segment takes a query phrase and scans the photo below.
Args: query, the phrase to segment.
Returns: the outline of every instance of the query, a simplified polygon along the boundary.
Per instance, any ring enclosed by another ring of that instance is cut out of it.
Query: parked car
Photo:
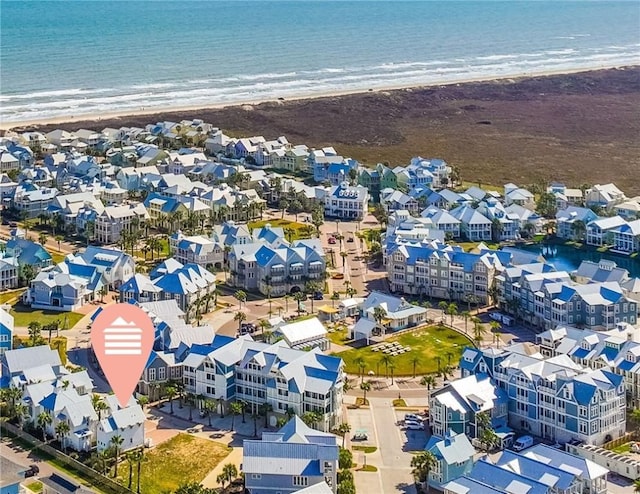
[[[351,243],[354,242],[354,238],[352,237],[348,237],[347,240],[347,242]]]
[[[362,430],[361,430],[356,431],[356,432],[352,438],[353,441],[364,441],[368,440],[368,435],[366,431]]]
[[[406,425],[406,429],[409,430],[424,430],[424,424],[420,424],[413,422],[411,422]]]
[[[405,421],[409,420],[422,421],[422,417],[419,416],[415,414],[410,413],[406,413],[404,417]]]
[[[321,291],[317,291],[313,293],[313,299],[316,300],[323,300],[324,295]]]
[[[38,474],[39,472],[39,468],[36,464],[31,464],[27,470],[25,472],[25,478],[32,477]]]
[[[10,222],[9,225],[12,228],[16,228],[18,226],[16,222]]]
[[[336,240],[335,237],[329,237],[328,242],[330,244],[336,244]]]
[[[533,446],[534,441],[533,437],[529,435],[524,435],[526,436],[522,436],[515,441],[513,445],[513,450],[516,451],[520,451],[530,447]]]

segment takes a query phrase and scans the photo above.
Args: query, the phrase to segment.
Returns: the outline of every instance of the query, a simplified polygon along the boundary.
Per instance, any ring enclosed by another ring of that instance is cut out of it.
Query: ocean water
[[[2,1],[0,5],[0,121],[15,122],[104,113],[249,102],[375,88],[436,84],[474,79],[640,64],[640,1],[431,1],[417,2],[354,1],[348,2],[304,1]]]

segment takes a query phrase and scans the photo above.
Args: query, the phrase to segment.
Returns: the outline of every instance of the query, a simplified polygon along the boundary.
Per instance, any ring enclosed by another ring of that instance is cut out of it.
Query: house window
[[[149,381],[155,381],[156,379],[156,369],[154,368],[149,368],[148,371],[148,377]]]
[[[294,476],[293,479],[293,486],[299,486],[304,487],[308,486],[308,477],[302,476]]]
[[[257,474],[253,473],[255,474],[251,474],[251,479],[256,480],[262,479],[261,478],[261,474]]]

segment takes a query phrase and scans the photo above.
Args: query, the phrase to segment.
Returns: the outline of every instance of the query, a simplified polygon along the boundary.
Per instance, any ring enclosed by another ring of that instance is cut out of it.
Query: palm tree
[[[422,377],[420,384],[427,387],[428,397],[430,396],[430,392],[431,388],[435,386],[436,382],[435,376],[431,375],[427,375]]]
[[[446,313],[451,316],[451,323],[449,324],[453,325],[454,316],[457,315],[458,311],[457,305],[455,303],[451,303],[447,305]]]
[[[437,465],[437,459],[434,454],[429,451],[424,451],[414,456],[411,461],[411,467],[413,467],[413,473],[419,482],[426,482],[427,491],[430,491],[429,484],[429,477],[430,471]]]
[[[239,310],[243,309],[242,308],[242,303],[246,302],[247,298],[247,293],[242,290],[238,290],[233,295],[239,303]]]
[[[234,317],[234,321],[238,321],[239,326],[238,327],[238,331],[240,332],[242,327],[242,323],[247,320],[247,314],[243,312],[237,312]]]
[[[486,332],[486,326],[482,325],[481,320],[477,317],[473,317],[471,320],[474,325],[473,333],[474,339],[475,344],[480,347],[483,340],[483,336]]]
[[[28,333],[31,344],[31,346],[35,346],[37,342],[41,337],[41,324],[37,321],[31,321],[28,326]]]
[[[343,422],[338,426],[338,431],[342,436],[342,447],[344,450],[346,435],[351,431],[351,427],[349,423]]]
[[[213,400],[209,399],[205,399],[202,408],[207,417],[208,421],[208,426],[211,427],[211,415],[215,412],[216,406],[215,402]]]
[[[366,365],[365,359],[360,355],[354,359],[353,364],[354,365],[358,367],[360,371],[360,373],[361,383],[363,380],[365,367]]]
[[[119,460],[120,448],[124,441],[123,437],[119,435],[115,435],[111,438],[110,443],[114,447],[114,452],[115,464],[114,473],[113,477],[116,478],[118,474],[118,468]]]
[[[195,402],[195,395],[191,393],[186,393],[184,399],[189,409],[189,421],[193,421],[192,414],[193,409]]]
[[[39,238],[39,243],[43,246],[46,244],[48,236],[47,235],[45,232],[40,232],[39,235],[38,240]]]
[[[267,428],[268,424],[268,417],[269,415],[273,410],[272,404],[264,402],[266,403],[262,403],[259,407],[259,414],[263,416],[264,416],[265,420],[264,423],[264,427]]]
[[[98,415],[98,420],[100,421],[102,417],[102,412],[107,410],[108,408],[107,404],[103,401],[101,396],[97,394],[93,394],[92,397],[92,404],[94,409]]]
[[[388,378],[389,376],[389,371],[388,371],[390,363],[392,362],[392,358],[389,354],[385,354],[381,357],[380,361],[384,366],[385,364],[385,377]]]
[[[56,235],[55,238],[56,241],[58,246],[58,252],[61,252],[61,241],[65,240],[63,239],[65,238],[61,235]]]
[[[140,494],[140,487],[141,465],[144,460],[145,462],[144,448],[138,448],[133,453],[133,460],[136,464],[137,470],[137,488],[136,490],[137,494]]]
[[[414,380],[416,376],[416,367],[419,362],[420,364],[421,359],[419,355],[415,354],[414,354],[410,361],[412,365],[413,371],[413,376]]]
[[[217,476],[216,481],[222,485],[223,489],[226,482],[231,483],[238,475],[238,471],[236,465],[231,463],[229,463],[224,465],[221,473]]]
[[[367,382],[363,382],[360,384],[360,388],[363,392],[363,404],[367,405],[367,401],[366,396],[367,392],[371,390],[371,384],[368,380]]]
[[[177,391],[176,387],[172,386],[168,386],[165,390],[166,395],[169,400],[170,406],[170,413],[172,414],[174,413],[173,404],[173,398],[177,395]]]
[[[22,403],[17,403],[13,408],[13,415],[17,418],[20,429],[23,429],[24,419],[29,416],[29,407]]]
[[[130,491],[131,489],[133,477],[133,466],[136,461],[135,459],[136,451],[130,451],[125,454],[125,458],[129,467],[128,488]]]
[[[373,315],[375,321],[376,321],[380,328],[383,338],[384,340],[385,332],[386,334],[385,327],[382,323],[382,322],[387,316],[387,312],[383,307],[379,306],[374,308]]]
[[[391,380],[391,385],[395,384],[394,383],[394,372],[396,365],[394,360],[392,358],[388,366],[390,370]]]
[[[232,418],[231,425],[231,429],[233,432],[234,428],[234,424],[235,416],[243,413],[244,406],[243,408],[243,404],[237,401],[234,401],[230,403],[229,410],[231,414]]]
[[[65,421],[60,421],[55,427],[55,433],[59,440],[64,451],[66,452],[66,436],[70,433],[70,428],[69,424]]]
[[[465,334],[467,333],[468,323],[468,321],[471,315],[469,311],[467,310],[468,311],[463,311],[460,315],[464,318],[465,328]]]
[[[52,422],[52,418],[49,412],[43,410],[37,417],[37,426],[42,432],[43,438],[43,442],[46,442],[46,429]]]

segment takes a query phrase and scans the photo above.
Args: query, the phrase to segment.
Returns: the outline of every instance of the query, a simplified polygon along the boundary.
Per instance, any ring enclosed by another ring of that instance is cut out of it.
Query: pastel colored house
[[[317,431],[307,426],[298,416],[295,416],[277,432],[264,432],[261,440],[243,440],[243,461],[242,468],[245,480],[245,487],[250,494],[294,493],[318,484],[326,484],[331,488],[330,492],[335,493],[337,488],[338,450],[337,437],[333,434]]]
[[[18,494],[24,491],[20,485],[25,479],[25,472],[29,469],[26,467],[18,464],[3,456],[0,459],[0,470],[2,473],[0,480],[0,494]]]
[[[0,355],[1,355],[8,351],[12,350],[13,342],[14,317],[7,311],[0,307]]]
[[[25,239],[13,237],[6,243],[5,250],[7,256],[18,258],[17,259],[20,266],[28,264],[39,270],[52,265],[52,257],[41,244]]]
[[[429,400],[429,420],[433,435],[442,438],[451,433],[462,434],[472,438],[477,438],[480,433],[477,415],[484,412],[489,415],[493,429],[498,430],[507,426],[507,396],[504,391],[491,381],[488,375],[477,374],[464,377],[456,380],[432,393]]]
[[[326,217],[345,219],[362,219],[368,211],[369,193],[365,187],[361,186],[351,186],[346,182],[342,182],[340,185],[334,186],[327,190],[324,200],[324,209]]]
[[[430,470],[429,479],[429,486],[442,491],[443,485],[449,481],[469,473],[473,466],[473,461],[475,453],[475,449],[465,434],[457,433],[448,430],[442,439],[434,435],[430,437],[424,449],[434,455],[436,459],[436,465]]]

